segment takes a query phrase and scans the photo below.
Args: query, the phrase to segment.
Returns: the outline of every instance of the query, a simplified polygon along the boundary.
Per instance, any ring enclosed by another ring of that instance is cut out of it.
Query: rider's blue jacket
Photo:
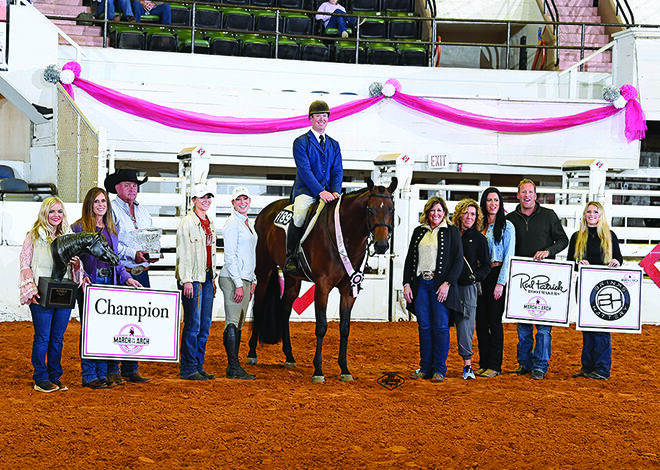
[[[323,190],[340,193],[342,185],[343,171],[341,151],[337,141],[326,135],[325,151],[322,150],[320,144],[310,129],[308,132],[296,138],[293,144],[293,155],[296,163],[297,171],[292,197],[293,198],[300,194],[305,194],[317,198]]]

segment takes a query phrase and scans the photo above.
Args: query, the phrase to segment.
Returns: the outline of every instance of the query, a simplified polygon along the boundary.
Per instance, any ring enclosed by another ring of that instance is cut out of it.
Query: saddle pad
[[[274,225],[288,232],[288,228],[293,219],[293,204],[289,204],[278,213],[274,220]],[[316,222],[320,213],[326,204],[323,200],[319,200],[315,214],[309,222],[299,244],[299,247],[310,233]]]

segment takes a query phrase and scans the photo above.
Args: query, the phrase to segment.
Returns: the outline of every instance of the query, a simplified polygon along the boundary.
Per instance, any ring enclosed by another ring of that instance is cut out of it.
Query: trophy
[[[75,282],[64,279],[69,261],[76,256],[84,254],[89,254],[112,266],[118,266],[119,258],[109,245],[103,233],[100,231],[96,233],[85,232],[63,235],[53,240],[50,246],[53,263],[51,277],[39,277],[38,282],[39,304],[47,308],[74,308],[78,286]]]
[[[155,228],[147,228],[145,229],[140,229],[133,232],[132,231],[134,239],[141,248],[146,252],[145,257],[150,260],[155,260],[163,257],[160,251],[160,238],[162,233],[161,229]]]

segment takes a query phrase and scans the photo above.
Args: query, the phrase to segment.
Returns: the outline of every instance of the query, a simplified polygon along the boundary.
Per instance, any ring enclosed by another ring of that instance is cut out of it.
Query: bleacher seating
[[[219,55],[255,57],[274,57],[291,60],[333,61],[347,63],[356,63],[356,47],[358,47],[358,63],[428,66],[430,46],[415,41],[421,41],[421,21],[415,13],[413,0],[340,0],[350,14],[359,19],[359,24],[348,28],[348,40],[341,40],[338,28],[323,28],[323,21],[315,21],[315,11],[324,0],[208,0],[200,3],[171,3],[173,24],[165,26],[144,22],[138,23],[114,22],[110,24],[110,44],[117,48],[201,53]],[[195,31],[194,49],[192,35]]]

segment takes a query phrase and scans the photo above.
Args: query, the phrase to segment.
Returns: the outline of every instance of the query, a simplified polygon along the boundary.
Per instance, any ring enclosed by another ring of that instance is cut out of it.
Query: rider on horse
[[[287,253],[284,273],[297,273],[299,268],[296,256],[297,247],[303,233],[303,227],[308,208],[320,198],[327,204],[340,196],[343,175],[342,158],[339,143],[324,133],[330,115],[330,111],[327,103],[321,100],[312,102],[309,108],[308,117],[312,124],[312,128],[306,133],[296,138],[293,144],[293,153],[297,169],[292,195],[294,206],[293,224],[289,227],[286,245]]]

